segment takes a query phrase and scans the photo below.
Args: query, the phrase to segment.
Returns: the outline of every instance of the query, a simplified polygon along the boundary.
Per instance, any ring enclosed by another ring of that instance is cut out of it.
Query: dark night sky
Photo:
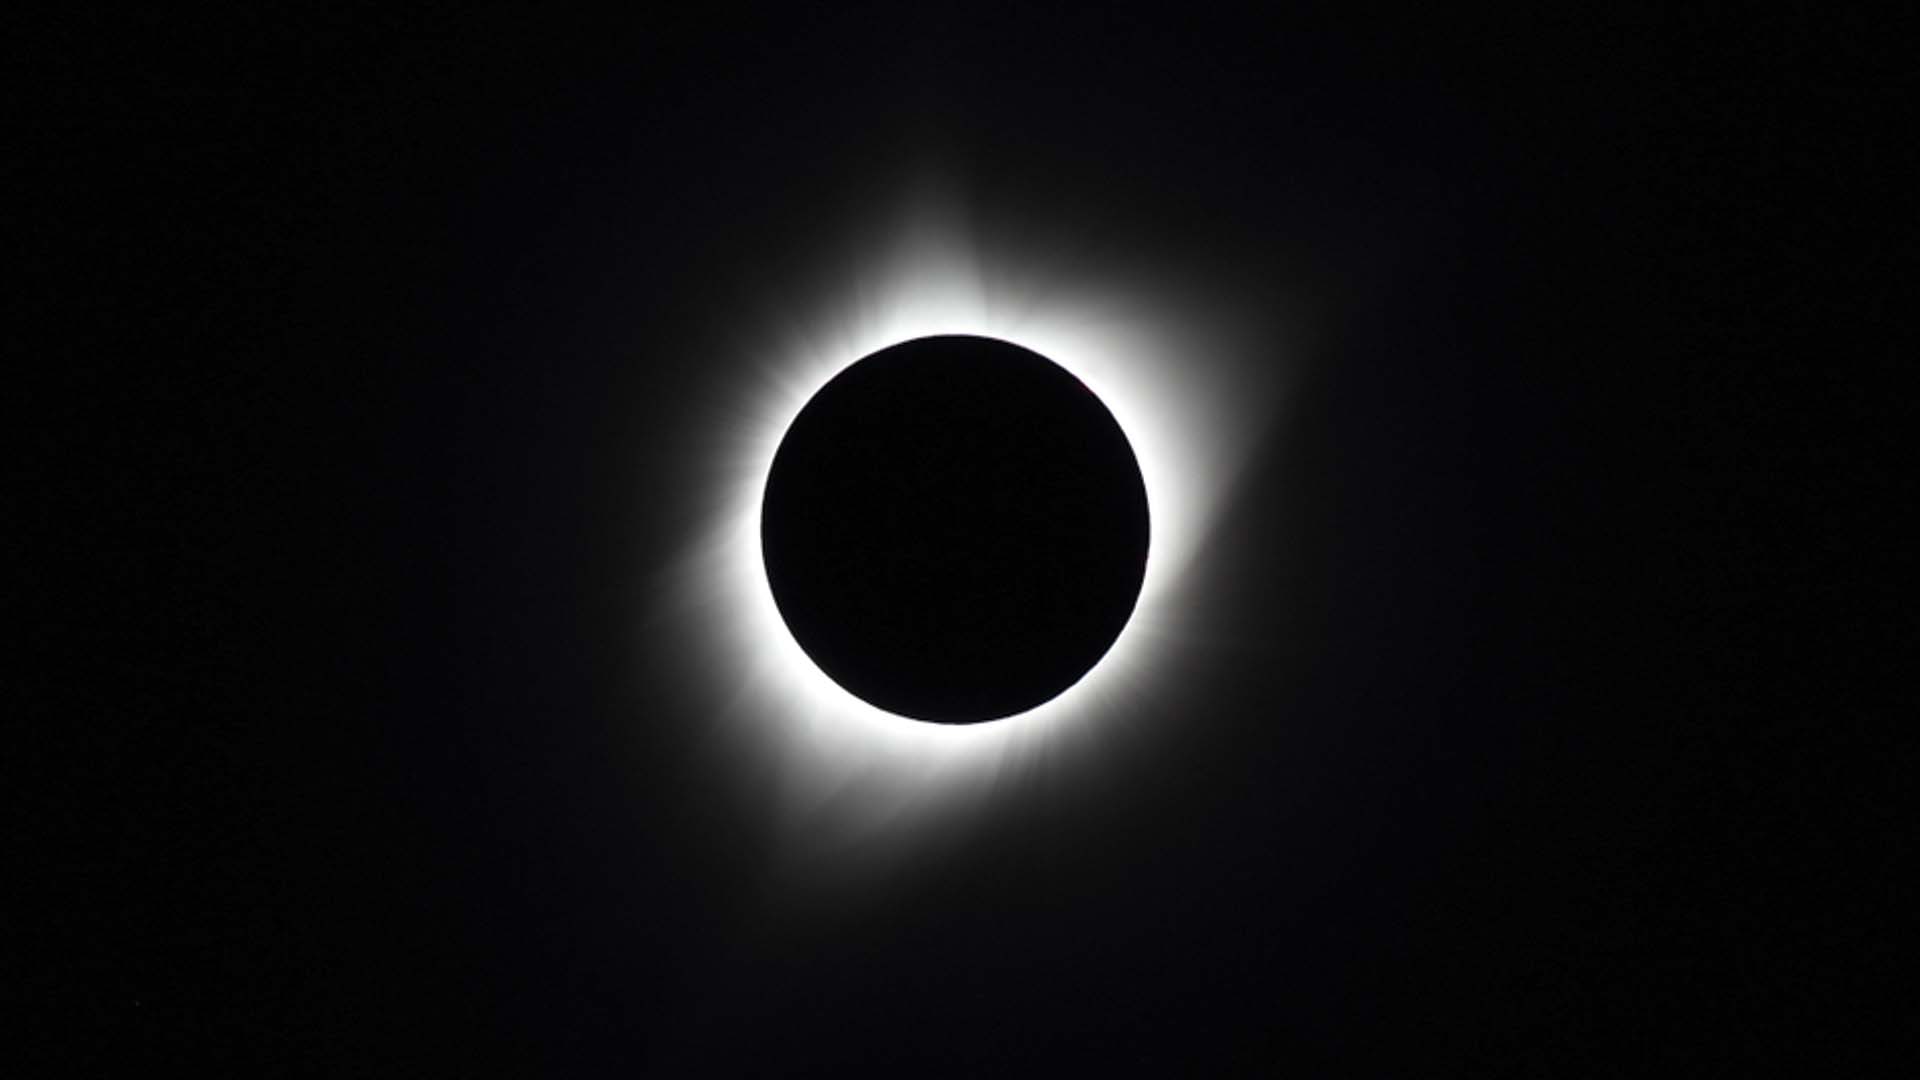
[[[1731,1071],[1792,1060],[1847,1066],[1914,1032],[1910,824],[1889,808],[1917,758],[1878,682],[1911,645],[1882,586],[1896,400],[1872,388],[1898,351],[1854,335],[1889,318],[1892,244],[1867,225],[1912,150],[1872,132],[1882,30],[1821,15],[1737,25],[1680,16],[1457,20],[1291,14],[1231,26],[1193,8],[1068,18],[950,3],[910,12],[569,21],[503,10],[52,25],[7,109],[18,264],[7,320],[40,390],[15,394],[6,536],[22,663],[9,817],[6,983],[26,1003],[28,1055],[84,1073],[125,1057],[294,1072],[796,1075],[879,1068],[962,1075],[1027,1066],[1348,1074],[1634,1073],[1664,1062]],[[1035,214],[1059,205],[1150,255],[1158,243],[1258,292],[1277,266],[1306,266],[1321,288],[1316,353],[1211,536],[1194,596],[1209,644],[1155,697],[1160,737],[1082,789],[1008,800],[927,856],[820,904],[783,897],[752,814],[710,784],[708,687],[673,661],[686,628],[642,619],[644,568],[668,565],[702,496],[697,420],[747,386],[703,349],[741,317],[742,291],[833,247],[916,154],[952,164],[981,202]]]

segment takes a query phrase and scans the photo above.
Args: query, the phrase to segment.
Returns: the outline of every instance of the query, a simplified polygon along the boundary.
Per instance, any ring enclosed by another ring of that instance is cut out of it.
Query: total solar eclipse
[[[781,440],[769,470],[762,506],[761,543],[769,583],[782,618],[804,652],[837,684],[868,703],[903,717],[944,724],[974,724],[1022,713],[1059,695],[1094,667],[1126,626],[1140,591],[1150,542],[1146,489],[1130,443],[1105,405],[1071,373],[1030,349],[992,338],[944,334],[907,341],[873,353],[836,375],[802,408]]]

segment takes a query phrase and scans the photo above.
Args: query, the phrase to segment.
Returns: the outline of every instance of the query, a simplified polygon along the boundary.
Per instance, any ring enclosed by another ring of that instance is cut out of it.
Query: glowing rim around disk
[[[859,832],[948,808],[1029,768],[1061,765],[1071,745],[1096,751],[1095,722],[1139,722],[1139,701],[1197,613],[1179,610],[1191,564],[1272,410],[1277,371],[1267,319],[1159,263],[1135,273],[1109,263],[1090,269],[1031,252],[983,252],[955,215],[921,208],[860,250],[853,266],[777,294],[814,294],[801,311],[770,312],[734,345],[738,360],[758,381],[734,400],[719,503],[680,578],[709,616],[689,623],[704,645],[701,660],[725,705],[720,719],[756,784],[788,822],[825,809]],[[903,341],[948,333],[1001,339],[1045,356],[1082,381],[1110,411],[1133,449],[1145,485],[1153,531],[1144,577],[1132,616],[1099,663],[1060,695],[1028,711],[977,725],[932,724],[884,712],[836,684],[802,651],[777,609],[761,556],[760,511],[771,461],[797,414],[831,377],[868,355]]]

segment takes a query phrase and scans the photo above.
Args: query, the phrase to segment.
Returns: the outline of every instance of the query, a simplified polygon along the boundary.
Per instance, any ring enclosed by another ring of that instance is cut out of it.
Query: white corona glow
[[[1057,782],[1101,755],[1104,733],[1158,720],[1148,702],[1159,675],[1181,647],[1197,560],[1213,522],[1275,407],[1288,357],[1271,296],[1262,306],[1228,301],[1230,282],[1210,280],[1159,250],[1147,269],[1130,269],[1122,260],[1082,263],[1034,244],[991,244],[950,199],[920,197],[889,220],[868,222],[841,246],[842,261],[808,270],[804,280],[755,283],[769,295],[790,298],[783,310],[764,310],[722,359],[738,413],[719,424],[727,441],[715,450],[717,496],[670,581],[672,624],[690,636],[682,645],[712,691],[713,718],[736,791],[770,811],[787,850],[845,859],[873,855],[983,802],[985,794],[1039,774]],[[770,461],[797,412],[839,371],[888,345],[940,333],[1003,338],[1047,357],[1083,381],[1109,409],[1132,445],[1146,488],[1151,524],[1150,552],[1136,611],[1109,651],[1081,680],[1053,699],[1017,716],[968,726],[924,723],[885,712],[857,698],[826,676],[798,646],[776,607],[761,558],[760,509]]]

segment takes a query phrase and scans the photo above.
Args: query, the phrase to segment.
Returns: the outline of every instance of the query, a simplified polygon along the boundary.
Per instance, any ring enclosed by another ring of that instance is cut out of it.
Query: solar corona
[[[775,849],[810,866],[855,864],[896,851],[1031,781],[1065,791],[1137,734],[1178,724],[1169,674],[1192,660],[1206,636],[1207,543],[1246,462],[1276,414],[1299,329],[1281,322],[1289,297],[1248,297],[1198,255],[1162,244],[1140,260],[1080,259],[1017,228],[989,228],[956,198],[919,196],[830,220],[818,229],[821,254],[744,281],[741,313],[709,360],[711,405],[685,452],[690,527],[680,559],[654,572],[648,620],[673,627],[674,659],[706,699],[713,780],[774,827]]]

